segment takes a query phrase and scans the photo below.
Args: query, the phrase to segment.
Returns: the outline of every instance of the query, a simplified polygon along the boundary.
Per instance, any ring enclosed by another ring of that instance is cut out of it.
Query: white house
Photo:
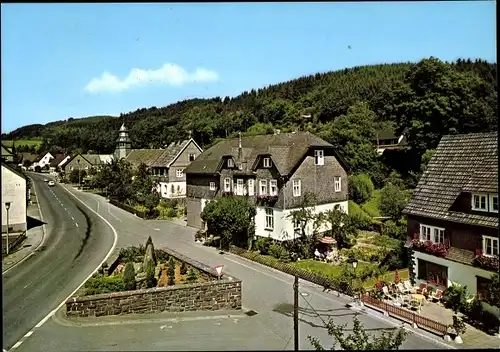
[[[45,154],[41,154],[39,158],[35,162],[33,166],[39,166],[42,168],[43,168],[47,165],[49,165],[51,160],[55,158],[54,157],[50,152],[46,152]]]
[[[2,233],[7,232],[7,221],[10,233],[27,231],[27,181],[25,176],[10,166],[2,162],[1,167],[2,197],[1,196],[2,218]]]

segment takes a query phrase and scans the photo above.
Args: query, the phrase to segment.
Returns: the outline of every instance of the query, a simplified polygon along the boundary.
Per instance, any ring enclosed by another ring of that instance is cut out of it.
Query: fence
[[[273,268],[294,276],[297,276],[302,279],[316,284],[337,292],[351,296],[353,295],[353,291],[349,284],[327,277],[313,273],[301,268],[299,268],[293,265],[281,262],[275,258],[263,256],[254,252],[251,252],[235,246],[230,246],[230,252],[231,252],[245,258],[259,263]]]
[[[447,325],[433,320],[419,315],[406,309],[394,306],[381,300],[375,298],[368,295],[362,295],[362,300],[364,303],[379,309],[386,312],[391,316],[407,322],[416,324],[419,327],[433,332],[443,336],[447,334],[448,329]]]
[[[146,218],[146,214],[143,212],[137,210],[133,207],[117,201],[117,200],[109,198],[109,203],[118,207],[124,210],[136,215],[141,218],[144,219]]]

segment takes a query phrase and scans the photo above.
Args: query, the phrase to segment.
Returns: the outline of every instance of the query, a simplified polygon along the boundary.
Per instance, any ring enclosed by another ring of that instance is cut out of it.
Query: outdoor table
[[[412,299],[413,299],[417,301],[421,302],[425,300],[425,296],[421,294],[413,294],[411,295]]]

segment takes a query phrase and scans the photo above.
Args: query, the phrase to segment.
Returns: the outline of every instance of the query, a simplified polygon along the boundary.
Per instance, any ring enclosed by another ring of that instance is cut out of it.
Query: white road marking
[[[28,286],[28,284],[24,286],[23,289],[27,288]]]
[[[160,231],[160,229],[158,228],[153,229],[156,231]]]
[[[78,227],[79,227],[78,223],[75,222],[75,226]]]
[[[22,263],[34,254],[35,251],[42,246],[45,241],[46,235],[46,228],[42,213],[38,199],[36,187],[32,177],[28,177],[31,179],[32,183],[34,189],[35,197],[37,197],[37,205],[39,212],[40,219],[42,222],[42,238],[39,244],[34,248],[32,252],[23,258],[18,262],[9,268],[2,272],[2,276],[8,272],[16,267]]]
[[[98,199],[95,199],[97,204],[97,211],[99,211],[100,204]]]
[[[33,333],[33,331],[29,331],[29,332],[25,334],[25,337],[28,337],[32,335]]]
[[[74,222],[75,220],[75,218],[71,216],[71,218]]]
[[[110,210],[110,206],[108,202],[108,213],[117,220],[121,222],[123,222],[122,220],[117,217],[113,214],[112,214]]]
[[[111,223],[99,214],[71,192],[64,188],[64,189],[80,202],[86,207],[93,212],[103,220],[111,229],[113,233],[114,237],[113,245],[105,257],[101,262],[87,278],[65,299],[53,310],[39,322],[35,326],[35,328],[39,328],[59,310],[66,302],[70,298],[83,286],[85,282],[95,274],[102,266],[107,260],[113,252],[116,246],[118,239],[118,234],[115,228],[111,224]],[[21,345],[24,340],[22,339],[12,347],[13,349],[17,348]]]

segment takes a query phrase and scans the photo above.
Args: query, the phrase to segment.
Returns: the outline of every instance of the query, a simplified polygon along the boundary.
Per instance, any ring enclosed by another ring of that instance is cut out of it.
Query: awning
[[[338,242],[335,239],[329,236],[326,236],[320,239],[321,244],[322,243],[327,244],[335,244]]]

